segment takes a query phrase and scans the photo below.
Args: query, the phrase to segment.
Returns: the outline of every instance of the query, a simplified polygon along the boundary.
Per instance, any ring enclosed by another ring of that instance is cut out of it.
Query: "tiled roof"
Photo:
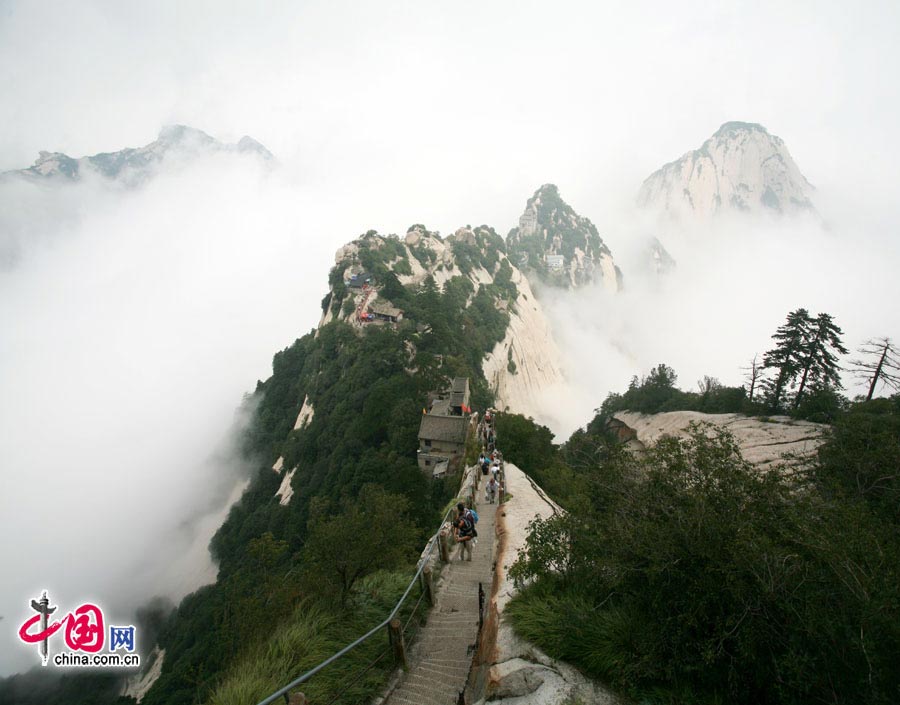
[[[441,416],[433,414],[427,414],[422,417],[419,433],[419,438],[424,439],[464,444],[466,439],[468,423],[468,418],[461,416]]]

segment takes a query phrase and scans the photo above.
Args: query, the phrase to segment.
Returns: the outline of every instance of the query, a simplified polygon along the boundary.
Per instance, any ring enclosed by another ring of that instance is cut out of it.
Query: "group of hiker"
[[[494,423],[496,415],[491,410],[487,410],[477,432],[483,445],[477,461],[476,472],[480,472],[485,479],[485,502],[494,504],[502,490],[500,476],[503,461],[502,454],[496,447],[497,436]],[[471,560],[472,548],[476,544],[478,515],[474,507],[468,508],[460,501],[457,505],[457,514],[454,526],[456,540],[459,547],[458,554],[460,560]]]

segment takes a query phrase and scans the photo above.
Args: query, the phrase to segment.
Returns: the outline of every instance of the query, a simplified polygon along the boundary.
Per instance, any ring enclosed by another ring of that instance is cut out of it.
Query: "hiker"
[[[460,560],[466,560],[471,561],[473,541],[477,535],[474,519],[470,511],[461,502],[457,504],[458,514],[455,529],[456,540],[459,546],[458,556]]]
[[[485,456],[482,461],[481,465],[482,473],[483,475],[487,475],[490,467],[490,462],[489,457]]]
[[[486,500],[491,504],[495,503],[498,487],[496,475],[494,475],[487,484],[485,492],[486,496]]]
[[[499,461],[495,461],[491,468],[492,478],[493,479],[499,482],[500,465]]]

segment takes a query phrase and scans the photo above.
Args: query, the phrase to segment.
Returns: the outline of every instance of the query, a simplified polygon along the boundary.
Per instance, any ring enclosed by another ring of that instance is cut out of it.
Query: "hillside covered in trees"
[[[748,386],[728,388],[707,376],[694,392],[677,389],[675,370],[661,364],[622,394],[610,394],[593,420],[561,446],[554,445],[549,431],[520,416],[504,415],[497,424],[510,460],[525,468],[569,511],[533,525],[513,572],[523,589],[508,610],[520,635],[642,703],[896,703],[900,694],[900,572],[900,395],[850,400],[841,395],[837,352],[845,353],[838,328],[827,314],[813,318],[800,308],[778,329],[764,365],[748,369]],[[647,413],[681,410],[766,414],[775,412],[830,422],[831,431],[810,463],[762,469],[747,462],[734,438],[721,427],[696,425],[685,438],[664,437],[642,455],[630,454],[608,424],[614,412],[625,409]],[[864,350],[852,369],[875,387],[891,389],[891,342],[881,339]],[[747,393],[753,383],[760,395]]]
[[[417,432],[429,392],[444,389],[453,377],[469,377],[474,407],[485,408],[494,400],[482,373],[482,359],[506,335],[510,303],[517,295],[502,239],[484,228],[455,239],[429,236],[450,254],[440,262],[426,245],[416,249],[418,281],[411,281],[409,257],[399,238],[367,233],[342,254],[330,277],[330,290],[322,305],[328,320],[274,356],[271,377],[260,382],[244,403],[253,415],[242,442],[245,455],[254,459],[257,469],[248,488],[214,537],[210,548],[220,568],[217,581],[189,595],[170,614],[160,607],[148,615],[164,657],[161,675],[143,699],[144,705],[256,702],[323,659],[382,619],[402,592],[418,554],[458,487],[458,475],[434,481],[416,465]],[[67,677],[56,689],[35,688],[28,673],[0,683],[0,702],[37,703],[117,702],[119,685],[113,676]],[[350,268],[369,274],[371,292],[403,313],[399,321],[361,321],[356,311],[361,289],[348,286]],[[309,697],[326,692],[368,653],[364,650],[309,687]],[[344,696],[352,703],[384,682],[387,662]],[[303,408],[315,410],[301,426],[296,421]],[[287,503],[279,493],[286,481],[293,493]]]

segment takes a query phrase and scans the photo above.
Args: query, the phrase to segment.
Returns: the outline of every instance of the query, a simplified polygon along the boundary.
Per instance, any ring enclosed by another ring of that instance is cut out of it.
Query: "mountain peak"
[[[800,171],[782,140],[760,124],[734,121],[724,123],[701,147],[664,166],[645,180],[638,195],[638,206],[660,212],[677,219],[704,220],[726,212],[766,212],[785,213],[814,211],[811,196],[813,188]]]
[[[738,121],[730,121],[722,124],[714,134],[714,137],[719,137],[730,133],[742,131],[757,131],[767,135],[769,134],[766,128],[760,124]]]
[[[563,200],[556,185],[548,183],[538,188],[527,202],[525,210],[519,220],[519,226],[508,233],[507,244],[510,258],[546,284],[557,286],[579,286],[601,281],[614,292],[619,289],[621,276],[613,261],[610,251],[601,238],[597,229],[589,219],[580,215]]]
[[[217,141],[206,133],[199,129],[180,124],[165,125],[160,131],[158,137],[158,141],[164,143],[171,145],[187,143],[209,144]]]
[[[245,135],[237,143],[237,150],[242,153],[255,153],[257,154],[267,161],[274,160],[273,154],[262,144],[249,136]]]

